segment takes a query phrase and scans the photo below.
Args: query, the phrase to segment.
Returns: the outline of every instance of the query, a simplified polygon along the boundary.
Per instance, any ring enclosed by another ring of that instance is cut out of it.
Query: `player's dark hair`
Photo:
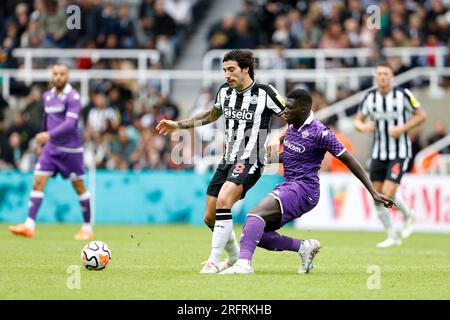
[[[255,69],[256,68],[257,60],[254,55],[252,51],[247,49],[236,49],[226,53],[223,59],[223,62],[230,61],[236,61],[239,66],[241,69],[248,68],[249,68],[249,75],[252,80],[254,80],[255,76],[254,68]]]
[[[69,68],[68,64],[67,64],[63,62],[56,62],[52,64],[51,67],[53,68],[55,66],[64,66],[68,69],[66,70],[69,70]]]
[[[389,68],[392,72],[394,72],[393,68],[389,63],[385,61],[380,61],[382,62],[377,63],[375,67],[376,68],[381,67],[385,67]]]
[[[294,89],[287,94],[287,98],[289,99],[293,99],[294,100],[302,106],[307,106],[305,107],[311,108],[312,106],[312,98],[308,91],[304,89]]]

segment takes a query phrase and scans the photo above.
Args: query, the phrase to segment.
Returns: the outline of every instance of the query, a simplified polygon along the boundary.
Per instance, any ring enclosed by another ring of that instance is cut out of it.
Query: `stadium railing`
[[[203,81],[207,83],[218,82],[223,82],[223,71],[195,70],[141,70],[137,69],[131,70],[98,70],[94,69],[84,70],[76,70],[71,70],[71,81],[80,83],[80,92],[82,99],[82,103],[87,103],[89,96],[89,81],[93,79],[122,79],[129,79],[136,80],[142,85],[139,91],[139,99],[146,99],[147,91],[141,89],[145,89],[145,82],[151,79],[160,81],[161,93],[166,94],[170,93],[176,98],[176,94],[171,93],[172,81],[177,80],[192,80]],[[275,73],[270,70],[258,70],[258,79],[263,82],[274,82],[277,88],[282,94],[286,94],[286,80],[309,82],[322,81],[325,86],[325,94],[328,100],[335,100],[339,84],[346,84],[357,91],[362,78],[372,77],[373,68],[340,68],[338,69],[316,70],[295,70],[289,69],[283,70],[279,70]],[[50,70],[46,69],[36,69],[32,70],[28,69],[0,69],[0,74],[3,78],[3,83],[2,92],[5,99],[10,98],[10,80],[13,78],[19,81],[48,81],[50,78]],[[201,89],[199,86],[199,94]]]
[[[332,58],[353,58],[357,59],[357,66],[365,66],[373,57],[376,52],[370,48],[329,49],[324,49],[283,49],[282,56],[287,59],[306,58],[311,58],[315,60],[315,69],[326,69],[326,60]],[[435,56],[435,67],[443,67],[445,63],[445,57],[448,52],[447,47],[442,46],[440,47],[391,47],[381,49],[381,56],[388,57],[398,56],[402,58],[402,64],[406,66],[411,65],[413,57]],[[215,59],[222,59],[223,55],[230,50],[222,49],[215,49],[207,52],[203,58],[203,70],[213,70]],[[279,51],[274,49],[256,49],[251,51],[261,60],[274,58],[279,56]]]
[[[157,50],[125,49],[56,49],[52,48],[46,49],[43,48],[39,49],[30,49],[21,48],[17,49],[14,49],[12,53],[14,57],[24,59],[24,70],[28,76],[25,83],[30,84],[31,80],[29,75],[33,70],[33,60],[39,58],[50,59],[54,58],[59,60],[63,59],[67,59],[90,58],[95,61],[101,59],[136,59],[138,62],[137,69],[141,71],[146,71],[148,68],[148,61],[151,64],[155,64],[159,62],[161,58],[161,53]]]

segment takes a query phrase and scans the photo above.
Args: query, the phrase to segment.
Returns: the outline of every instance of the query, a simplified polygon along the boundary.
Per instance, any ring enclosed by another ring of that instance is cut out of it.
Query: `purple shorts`
[[[296,181],[292,181],[288,182],[279,183],[270,194],[273,197],[279,202],[281,209],[281,218],[280,227],[310,211],[316,206],[319,200],[319,192],[312,194],[314,192],[307,192],[309,188],[305,187],[305,183]]]
[[[59,171],[64,179],[70,178],[72,180],[79,180],[84,178],[85,172],[83,161],[83,152],[82,148],[77,149],[58,147],[48,144],[46,144],[43,149],[35,168],[35,175],[42,175],[55,176]]]

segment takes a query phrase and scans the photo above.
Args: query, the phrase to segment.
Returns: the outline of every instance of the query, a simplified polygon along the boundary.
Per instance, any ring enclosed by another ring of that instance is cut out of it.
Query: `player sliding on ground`
[[[239,200],[244,198],[246,193],[259,179],[265,163],[265,145],[272,115],[283,115],[284,101],[273,87],[255,82],[254,70],[255,66],[255,59],[252,52],[248,50],[232,50],[223,57],[223,70],[227,82],[221,86],[217,94],[214,107],[209,111],[179,122],[163,120],[157,125],[158,132],[164,134],[171,133],[178,129],[186,129],[208,124],[217,120],[223,114],[225,118],[226,136],[226,147],[222,162],[218,166],[207,190],[206,207],[204,222],[213,231],[211,252],[200,273],[217,273],[233,264],[238,259],[239,249],[234,234],[231,208]],[[224,250],[228,251],[229,259],[219,262]]]
[[[65,179],[70,178],[79,198],[82,210],[84,222],[81,229],[75,236],[75,240],[89,240],[94,236],[90,222],[90,195],[85,186],[83,180],[85,172],[83,162],[83,152],[82,141],[77,126],[81,110],[80,95],[68,82],[69,76],[69,71],[67,66],[63,64],[55,64],[52,68],[52,80],[54,87],[43,94],[42,99],[44,109],[43,132],[38,133],[35,138],[37,143],[44,146],[34,172],[34,181],[30,197],[28,217],[24,224],[9,227],[10,231],[15,234],[32,238],[35,234],[35,220],[44,196],[44,189],[50,177],[60,172]]]
[[[284,182],[280,184],[255,207],[249,213],[240,240],[240,252],[238,261],[231,267],[221,272],[221,274],[253,274],[252,259],[256,246],[270,250],[281,251],[285,250],[299,253],[301,260],[300,273],[308,273],[312,267],[314,258],[321,246],[318,240],[302,240],[283,236],[275,232],[287,223],[299,217],[313,209],[319,201],[319,178],[318,173],[324,156],[327,151],[340,159],[365,186],[375,201],[389,207],[395,205],[391,199],[379,193],[374,189],[361,165],[344,147],[336,138],[333,132],[314,117],[311,110],[312,98],[306,90],[296,89],[287,94],[285,113],[289,127],[284,138],[284,150],[282,154],[282,161],[284,165]]]

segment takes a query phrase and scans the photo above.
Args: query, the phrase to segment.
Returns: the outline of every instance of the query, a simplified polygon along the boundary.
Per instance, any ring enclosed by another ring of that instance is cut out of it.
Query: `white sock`
[[[237,260],[239,256],[239,247],[237,242],[235,233],[233,229],[232,229],[229,236],[228,241],[225,247],[225,251],[228,253],[229,257],[230,258],[228,258],[231,263],[235,263]]]
[[[230,238],[230,234],[233,229],[233,223],[232,219],[228,220],[216,220],[212,238],[212,248],[210,256],[208,260],[209,260],[217,264],[219,262],[224,250],[229,238]]]
[[[243,259],[238,259],[236,263],[237,265],[244,266],[251,266],[251,260]]]
[[[405,219],[410,217],[412,214],[411,210],[406,204],[403,198],[399,192],[396,194],[395,201],[399,210],[403,215]]]
[[[376,202],[375,207],[378,217],[382,223],[389,237],[393,239],[397,239],[398,238],[396,233],[391,223],[390,215],[389,210],[382,205],[382,204],[377,203]]]
[[[92,227],[90,223],[83,223],[82,226],[82,230],[85,232],[92,232]]]
[[[35,230],[35,220],[32,219],[28,217],[27,218],[24,224],[25,224],[25,225],[28,229]]]

